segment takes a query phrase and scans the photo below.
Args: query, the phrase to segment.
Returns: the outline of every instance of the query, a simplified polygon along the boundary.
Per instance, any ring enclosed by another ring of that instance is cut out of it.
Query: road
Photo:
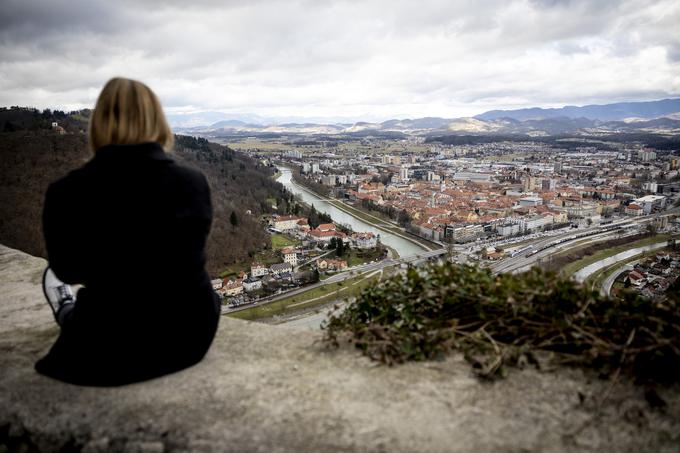
[[[605,280],[602,285],[602,291],[605,295],[609,296],[611,292],[611,289],[618,276],[623,272],[633,270],[635,262],[631,262],[619,267],[612,272],[608,276]]]
[[[592,274],[602,269],[613,265],[618,262],[623,261],[648,251],[658,250],[667,246],[669,241],[663,241],[652,244],[627,250],[603,259],[584,267],[574,274],[574,277],[577,281],[582,282],[586,280]]]
[[[491,270],[495,274],[519,271],[538,263],[541,260],[556,253],[565,251],[571,248],[622,236],[620,232],[615,231],[599,233],[597,232],[600,227],[595,227],[577,231],[572,230],[563,234],[546,238],[533,244],[533,250],[540,250],[541,248],[549,246],[553,242],[562,240],[566,242],[552,246],[532,255],[528,256],[524,253],[516,256],[507,258],[490,266]],[[590,236],[571,239],[570,238],[577,234],[584,234],[587,233],[594,233]],[[630,232],[627,234],[633,234],[636,232]]]

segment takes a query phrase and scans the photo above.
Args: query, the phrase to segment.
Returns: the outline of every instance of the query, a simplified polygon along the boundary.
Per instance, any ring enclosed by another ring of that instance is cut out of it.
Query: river
[[[292,178],[292,174],[290,169],[285,167],[279,166],[281,173],[277,181],[281,183],[291,192],[296,195],[304,202],[309,205],[314,205],[316,210],[329,215],[335,223],[347,225],[355,232],[372,232],[379,236],[382,243],[396,250],[400,257],[414,256],[427,250],[424,247],[373,226],[337,208],[307,189],[294,182]]]

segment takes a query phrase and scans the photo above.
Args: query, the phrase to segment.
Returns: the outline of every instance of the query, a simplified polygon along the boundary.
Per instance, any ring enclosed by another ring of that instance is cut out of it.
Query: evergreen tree
[[[337,242],[336,249],[336,256],[341,257],[344,255],[345,251],[344,243],[342,239],[337,239],[336,244]]]
[[[236,230],[235,229],[239,222],[237,215],[234,210],[233,212],[232,210],[230,217],[230,222],[232,226],[232,230]]]
[[[399,213],[398,218],[398,223],[403,226],[407,225],[410,221],[410,217],[407,211],[402,209]]]
[[[308,218],[308,222],[311,228],[317,228],[320,223],[319,215],[315,208],[313,204],[312,204]]]

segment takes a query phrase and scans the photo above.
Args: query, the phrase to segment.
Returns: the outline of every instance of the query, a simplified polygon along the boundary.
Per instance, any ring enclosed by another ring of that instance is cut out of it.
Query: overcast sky
[[[307,0],[193,1],[3,0],[0,6],[0,104],[73,109],[92,106],[105,80],[118,75],[139,79],[153,87],[169,113],[214,110],[280,117],[342,117],[371,120],[398,117],[442,116],[451,117],[474,115],[493,108],[545,107],[680,97],[680,0],[645,1],[579,0],[431,0],[339,1]]]

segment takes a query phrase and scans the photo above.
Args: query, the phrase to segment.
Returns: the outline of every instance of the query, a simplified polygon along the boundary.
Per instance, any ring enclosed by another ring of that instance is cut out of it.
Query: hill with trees
[[[46,257],[41,220],[45,192],[49,184],[88,161],[93,156],[87,147],[86,131],[89,111],[63,113],[22,108],[0,109],[0,243],[23,250],[33,255]],[[279,207],[293,206],[292,195],[273,179],[274,169],[244,154],[238,153],[225,146],[211,143],[204,139],[177,135],[175,149],[172,155],[179,163],[197,168],[205,174],[211,188],[214,211],[213,225],[206,249],[208,260],[207,267],[210,275],[217,275],[225,267],[235,262],[246,260],[260,250],[271,246],[270,239],[260,222],[261,215],[271,213],[273,199]],[[56,122],[63,130],[52,129],[52,122]]]

